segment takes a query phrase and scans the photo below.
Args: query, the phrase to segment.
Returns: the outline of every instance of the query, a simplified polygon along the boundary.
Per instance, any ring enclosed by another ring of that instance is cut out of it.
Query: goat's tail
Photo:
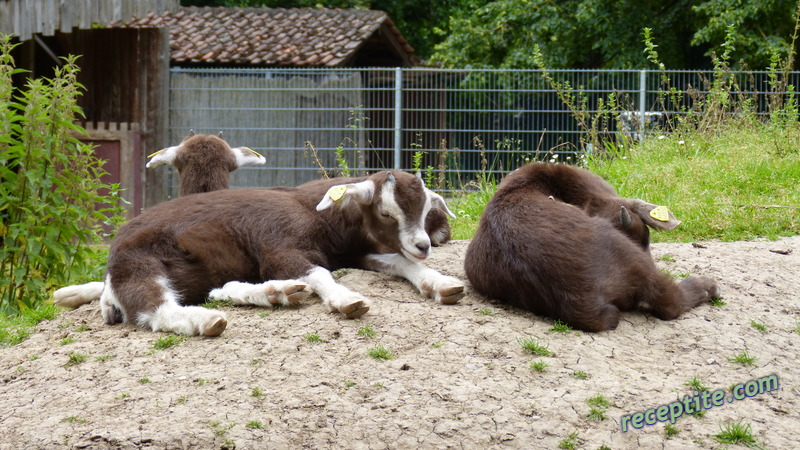
[[[75,308],[93,301],[99,299],[103,291],[105,284],[104,282],[91,282],[85,284],[68,286],[55,291],[53,295],[53,301],[56,305],[69,308]]]

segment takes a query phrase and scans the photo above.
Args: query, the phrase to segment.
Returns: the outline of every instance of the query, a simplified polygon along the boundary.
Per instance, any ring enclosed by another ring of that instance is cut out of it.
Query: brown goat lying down
[[[717,283],[706,277],[689,277],[676,284],[657,269],[648,251],[649,233],[646,226],[671,230],[680,223],[664,208],[638,200],[620,198],[604,180],[588,171],[565,165],[534,163],[518,169],[503,180],[485,210],[476,233],[466,252],[465,271],[474,289],[488,296],[529,311],[563,321],[578,329],[589,331],[616,329],[622,312],[646,306],[659,319],[670,320],[720,294]]]
[[[121,227],[110,248],[105,282],[100,300],[101,311],[106,323],[132,322],[152,330],[213,336],[220,335],[228,324],[224,312],[196,306],[208,298],[230,300],[237,304],[272,305],[293,303],[315,292],[331,312],[340,312],[349,318],[359,317],[369,309],[369,300],[334,281],[329,271],[347,267],[381,271],[406,278],[423,294],[442,303],[454,303],[464,296],[462,282],[419,264],[430,254],[431,242],[423,227],[427,214],[437,200],[416,176],[393,170],[355,179],[334,179],[312,182],[296,188],[222,190],[182,197],[153,207]]]

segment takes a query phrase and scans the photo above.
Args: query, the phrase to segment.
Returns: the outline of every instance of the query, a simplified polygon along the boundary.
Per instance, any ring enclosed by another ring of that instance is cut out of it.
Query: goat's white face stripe
[[[419,244],[424,244],[428,249],[430,245],[430,240],[424,228],[425,223],[425,219],[431,207],[431,199],[429,194],[423,190],[425,193],[425,203],[419,220],[415,222],[411,222],[401,209],[395,198],[395,182],[387,182],[383,184],[381,191],[381,206],[384,212],[388,213],[398,222],[399,238],[403,254],[410,259],[415,260],[425,259],[428,256],[429,250],[422,251],[416,246]],[[418,181],[422,184],[422,180]]]

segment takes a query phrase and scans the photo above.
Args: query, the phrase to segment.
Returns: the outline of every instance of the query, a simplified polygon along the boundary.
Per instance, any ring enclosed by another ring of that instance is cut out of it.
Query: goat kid
[[[150,168],[166,165],[173,165],[178,169],[180,177],[180,185],[179,192],[180,196],[223,189],[227,189],[229,185],[229,173],[243,166],[265,164],[266,160],[263,156],[246,147],[231,148],[223,139],[223,132],[219,132],[218,136],[199,134],[195,135],[191,129],[189,134],[179,145],[166,148],[152,154],[145,167]]]
[[[330,311],[356,319],[369,310],[369,301],[363,296],[335,282],[329,271],[347,267],[379,271],[406,278],[425,296],[446,304],[457,302],[464,295],[462,282],[419,264],[429,255],[431,243],[424,229],[425,218],[436,200],[418,178],[404,172],[392,171],[361,178],[320,180],[295,188],[223,190],[183,197],[157,205],[121,227],[110,248],[106,277],[100,301],[102,315],[107,324],[130,322],[155,331],[218,336],[227,327],[227,319],[223,312],[196,306],[208,298],[229,300],[237,304],[271,305],[295,303],[315,291]]]
[[[229,173],[242,166],[265,164],[265,158],[256,152],[246,147],[231,148],[224,140],[222,131],[217,135],[196,134],[191,129],[188,135],[179,145],[160,150],[150,155],[146,167],[151,168],[169,164],[174,166],[179,170],[180,182],[179,192],[181,196],[229,188]],[[64,307],[74,308],[100,298],[104,286],[104,282],[92,282],[81,285],[73,285],[56,290],[53,295],[54,304]]]
[[[563,321],[578,329],[589,331],[601,331],[617,328],[621,312],[646,307],[659,319],[670,320],[720,294],[716,281],[704,277],[689,277],[676,284],[657,269],[648,251],[649,233],[638,230],[638,222],[664,229],[674,228],[679,222],[662,207],[637,200],[621,199],[606,182],[590,172],[572,167],[534,163],[518,169],[503,180],[486,208],[465,256],[465,272],[474,289],[487,296],[535,313]],[[623,208],[636,214],[628,214],[630,220],[623,218]]]

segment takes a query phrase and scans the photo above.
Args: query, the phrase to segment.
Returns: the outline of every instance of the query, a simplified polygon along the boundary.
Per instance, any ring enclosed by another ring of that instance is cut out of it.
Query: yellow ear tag
[[[650,211],[650,216],[658,221],[667,222],[670,220],[669,215],[669,209],[665,206],[659,206]]]
[[[329,196],[332,201],[337,202],[342,198],[346,191],[346,187],[342,185],[331,187],[328,193]]]
[[[161,149],[156,152],[152,153],[152,154],[147,156],[147,158],[151,158],[156,155],[164,151],[166,149]]]
[[[256,155],[260,157],[262,157],[262,155],[255,151],[249,148],[245,147],[246,149],[247,150]]]

